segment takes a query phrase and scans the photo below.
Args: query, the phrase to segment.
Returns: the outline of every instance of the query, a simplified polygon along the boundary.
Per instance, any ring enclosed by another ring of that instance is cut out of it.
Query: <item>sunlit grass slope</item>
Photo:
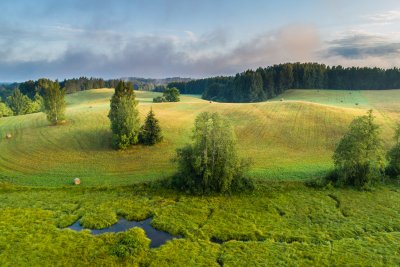
[[[109,101],[113,93],[113,89],[98,89],[67,95],[67,124],[62,126],[49,126],[43,113],[34,114],[0,119],[0,179],[17,184],[59,186],[71,183],[73,177],[81,177],[83,185],[126,184],[163,177],[172,174],[176,167],[171,161],[177,148],[189,141],[192,125],[197,114],[204,111],[219,112],[230,119],[235,128],[239,145],[240,155],[253,158],[253,167],[250,175],[260,179],[283,179],[288,180],[309,178],[321,175],[332,167],[331,158],[333,149],[352,119],[371,108],[376,110],[377,120],[383,127],[383,134],[387,147],[390,143],[394,123],[400,118],[400,90],[380,91],[358,91],[292,90],[272,101],[247,104],[210,103],[195,96],[182,96],[182,102],[153,104],[151,99],[159,93],[145,92],[137,92],[142,121],[151,106],[160,120],[165,139],[162,143],[152,147],[136,146],[124,152],[113,151],[110,147],[111,132],[108,119]],[[14,137],[9,140],[4,139],[6,133],[11,133]]]

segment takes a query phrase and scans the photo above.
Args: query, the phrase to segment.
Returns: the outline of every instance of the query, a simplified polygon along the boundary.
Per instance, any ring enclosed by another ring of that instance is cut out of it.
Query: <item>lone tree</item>
[[[374,123],[374,117],[371,109],[367,115],[359,117],[353,120],[350,126],[350,129],[340,141],[335,151],[333,156],[335,167],[335,179],[338,185],[352,185],[358,187],[363,187],[380,181],[384,174],[384,158],[381,139],[379,137],[380,130],[378,125]]]
[[[110,104],[111,108],[108,116],[111,122],[111,128],[113,133],[112,140],[113,147],[117,149],[125,149],[131,145],[137,144],[140,126],[139,113],[137,109],[137,102],[135,99],[135,95],[132,84],[133,83],[120,81],[115,89],[115,93],[112,97]]]
[[[193,143],[177,150],[178,173],[173,177],[173,184],[180,189],[199,194],[205,194],[213,192],[222,193],[254,188],[251,181],[243,176],[249,166],[249,162],[241,160],[238,158],[234,133],[228,121],[224,119],[217,113],[209,113],[205,112],[198,115],[196,119],[192,137]]]
[[[55,125],[62,123],[65,119],[65,111],[66,103],[64,98],[65,96],[65,91],[60,88],[58,81],[53,82],[51,81],[41,88],[41,91],[43,95],[43,102],[44,110],[47,116],[48,121]]]
[[[161,127],[160,127],[158,119],[156,118],[154,113],[152,109],[151,109],[148,114],[146,118],[145,123],[142,127],[139,136],[140,142],[146,145],[153,145],[162,141],[163,137],[162,136]]]
[[[168,102],[179,102],[180,100],[180,93],[178,89],[174,87],[172,88],[168,88],[164,91],[163,95],[164,99]]]
[[[395,178],[400,178],[400,124],[398,124],[397,128],[396,128],[394,137],[395,143],[394,147],[388,152],[389,166],[388,164],[387,172],[389,175]]]

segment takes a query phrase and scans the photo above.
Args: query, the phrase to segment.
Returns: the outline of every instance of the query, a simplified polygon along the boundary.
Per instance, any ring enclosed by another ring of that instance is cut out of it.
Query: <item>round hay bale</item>
[[[74,178],[74,185],[80,185],[81,182],[79,178]]]
[[[11,133],[7,133],[6,135],[6,139],[11,139],[12,138],[12,134]]]
[[[281,98],[280,101],[284,101],[284,98]]]

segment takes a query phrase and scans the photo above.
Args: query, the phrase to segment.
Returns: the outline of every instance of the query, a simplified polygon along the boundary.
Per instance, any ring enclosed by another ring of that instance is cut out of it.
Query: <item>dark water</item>
[[[174,236],[166,232],[160,231],[151,226],[152,217],[145,220],[137,222],[135,221],[129,221],[123,218],[121,218],[117,223],[107,228],[101,229],[100,230],[94,229],[89,229],[93,235],[97,235],[105,233],[111,233],[122,232],[134,227],[138,227],[143,229],[148,237],[151,241],[150,248],[156,248],[166,243],[167,241],[175,238]],[[79,220],[72,225],[67,228],[77,231],[86,230],[80,225]]]

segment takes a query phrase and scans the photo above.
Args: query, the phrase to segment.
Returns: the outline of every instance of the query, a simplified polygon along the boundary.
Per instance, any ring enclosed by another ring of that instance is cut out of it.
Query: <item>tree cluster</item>
[[[17,115],[23,115],[33,113],[41,112],[43,109],[43,98],[39,94],[35,94],[31,100],[27,95],[22,94],[19,89],[15,89],[13,93],[8,97],[4,103],[0,101],[0,117],[3,117]]]
[[[339,142],[333,156],[335,168],[334,172],[327,177],[339,185],[349,185],[361,188],[369,186],[383,181],[385,174],[385,156],[382,141],[379,136],[380,132],[380,126],[374,123],[374,117],[371,109],[367,115],[358,117],[352,121],[348,131]],[[396,145],[386,154],[390,164],[386,167],[386,174],[393,177],[398,177],[400,174],[400,126],[398,126],[395,135]]]
[[[174,87],[172,88],[167,88],[163,91],[163,95],[162,97],[160,96],[153,98],[153,102],[155,103],[168,102],[179,102],[180,100],[180,93],[178,89]]]
[[[177,87],[182,94],[202,94],[203,99],[225,102],[255,102],[264,101],[280,94],[289,89],[331,89],[354,90],[369,90],[396,89],[400,88],[400,69],[396,68],[388,69],[360,67],[355,67],[345,68],[341,66],[327,66],[323,64],[313,63],[286,63],[258,69],[254,71],[248,70],[233,77],[217,77],[204,79],[194,80],[187,82],[170,83],[167,87]]]
[[[136,97],[132,83],[128,82],[120,81],[115,89],[115,92],[111,99],[109,117],[113,134],[112,139],[112,144],[114,148],[122,150],[127,149],[129,146],[137,144],[139,141],[144,144],[148,145],[152,145],[162,140],[161,130],[157,119],[156,119],[152,110],[148,114],[144,125],[140,128],[139,112],[137,108],[138,102],[136,101]]]

